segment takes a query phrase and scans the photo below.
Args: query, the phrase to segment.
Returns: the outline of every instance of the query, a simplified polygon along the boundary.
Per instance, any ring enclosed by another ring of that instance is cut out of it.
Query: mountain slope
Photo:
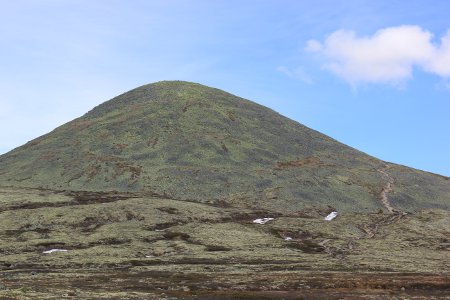
[[[154,83],[137,88],[102,104],[86,114],[0,157],[0,186],[41,188],[57,190],[126,191],[160,195],[170,198],[222,205],[262,208],[281,211],[294,211],[313,206],[324,207],[331,206],[342,211],[374,211],[389,208],[382,201],[386,195],[394,209],[409,210],[424,208],[439,208],[450,209],[450,182],[449,178],[383,162],[338,142],[262,106],[219,90],[192,83],[170,81]]]

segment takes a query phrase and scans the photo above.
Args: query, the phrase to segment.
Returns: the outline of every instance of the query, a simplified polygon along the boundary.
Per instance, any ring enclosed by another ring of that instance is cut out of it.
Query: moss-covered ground
[[[120,299],[262,299],[299,299],[300,295],[310,295],[305,299],[314,299],[325,293],[331,299],[342,297],[378,297],[395,295],[409,299],[443,298],[449,290],[449,242],[450,212],[439,210],[426,210],[410,214],[364,213],[341,213],[332,221],[323,220],[330,211],[326,209],[308,209],[286,213],[282,211],[235,208],[228,205],[197,203],[128,193],[58,192],[48,190],[1,188],[0,196],[0,298],[7,299],[115,298]],[[265,224],[254,224],[253,220],[262,217],[275,218]],[[68,252],[42,253],[51,249],[64,249]]]
[[[134,89],[100,105],[84,115],[0,157],[0,186],[39,188],[58,190],[138,192],[206,203],[223,202],[236,206],[286,211],[286,213],[315,206],[332,206],[340,211],[355,212],[374,212],[385,208],[380,202],[380,194],[386,186],[386,174],[391,175],[393,183],[390,195],[394,208],[406,211],[429,208],[450,209],[450,178],[384,162],[341,143],[258,104],[216,89],[189,82],[167,81],[147,85]]]

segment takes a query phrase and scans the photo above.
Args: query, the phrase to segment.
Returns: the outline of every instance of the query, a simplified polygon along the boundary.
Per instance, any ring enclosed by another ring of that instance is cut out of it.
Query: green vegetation
[[[128,92],[100,105],[81,117],[0,157],[0,186],[39,188],[56,190],[137,192],[143,195],[163,195],[171,199],[188,200],[204,203],[218,203],[246,208],[263,208],[286,212],[311,207],[333,207],[340,211],[375,212],[384,208],[378,199],[387,179],[378,171],[385,163],[340,143],[262,106],[219,90],[192,83],[169,81],[146,85]],[[395,208],[410,211],[423,208],[450,209],[450,178],[389,164],[395,183],[391,194]]]

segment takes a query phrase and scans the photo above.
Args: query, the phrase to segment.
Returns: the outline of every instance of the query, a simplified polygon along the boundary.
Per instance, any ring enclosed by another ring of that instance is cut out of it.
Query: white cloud
[[[450,30],[448,30],[446,35],[442,39],[441,37],[441,42],[440,46],[435,48],[433,55],[425,67],[427,71],[431,72],[443,77],[450,77]]]
[[[322,44],[319,42],[315,40],[309,40],[305,49],[306,51],[311,52],[321,51],[322,49]]]
[[[307,84],[312,84],[313,82],[312,78],[306,73],[302,67],[298,67],[294,69],[290,69],[284,66],[278,66],[276,69],[277,71],[282,73],[289,77],[289,78],[296,79],[302,81]]]
[[[450,31],[441,40],[440,46],[432,43],[433,34],[417,26],[398,26],[379,30],[371,37],[357,37],[354,31],[340,30],[336,31],[327,37],[323,43],[316,40],[307,41],[306,51],[317,53],[326,60],[323,67],[352,84],[363,83],[379,83],[400,84],[412,77],[414,68],[418,67],[426,71],[442,77],[450,77]]]

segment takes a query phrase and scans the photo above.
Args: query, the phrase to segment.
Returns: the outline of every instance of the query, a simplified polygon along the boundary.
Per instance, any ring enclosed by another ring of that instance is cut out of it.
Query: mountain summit
[[[193,83],[177,81],[164,81],[136,88],[98,106],[86,114],[0,157],[0,186],[39,188],[55,190],[90,191],[116,191],[160,195],[173,199],[215,204],[260,208],[282,211],[294,211],[309,207],[330,207],[343,211],[413,210],[424,208],[439,208],[450,209],[450,178],[421,171],[382,161],[363,153],[255,103],[216,89]]]

